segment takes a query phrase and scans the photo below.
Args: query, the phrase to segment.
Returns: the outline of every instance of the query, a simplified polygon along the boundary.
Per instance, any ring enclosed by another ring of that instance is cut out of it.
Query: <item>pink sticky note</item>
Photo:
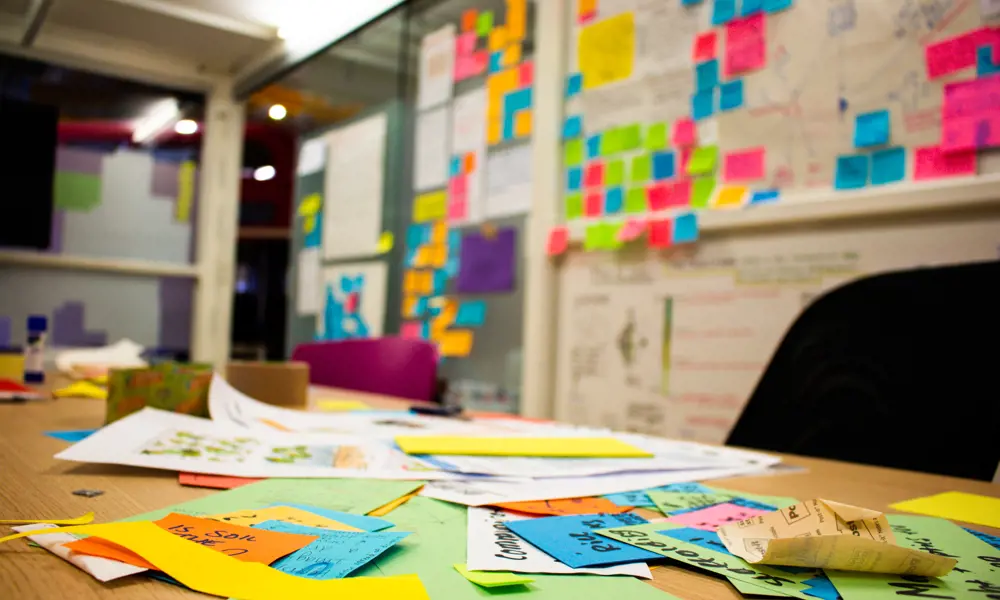
[[[400,333],[400,337],[407,338],[413,338],[418,339],[422,337],[421,333],[422,327],[421,323],[417,322],[405,322],[401,324]]]
[[[603,185],[604,165],[603,163],[589,163],[586,168],[584,182],[586,187],[595,187]]]
[[[938,146],[916,148],[914,180],[926,180],[960,176],[973,175],[977,174],[977,154],[975,150],[971,150],[946,153]]]
[[[463,221],[467,219],[468,211],[468,203],[463,199],[461,200],[453,201],[449,201],[448,206],[448,219],[451,221]]]
[[[519,86],[524,87],[533,85],[534,73],[534,68],[533,61],[526,61],[521,63],[518,69],[519,77]]]
[[[694,41],[692,51],[692,58],[694,62],[703,62],[715,58],[717,50],[717,34],[714,30],[697,35]]]
[[[1000,145],[1000,85],[1000,77],[987,77],[979,79],[946,84],[944,91],[944,101],[942,107],[942,130],[941,147],[945,152],[959,151]]]
[[[673,245],[672,238],[672,223],[671,219],[663,219],[649,222],[648,246],[652,248],[667,248]]]
[[[617,234],[617,241],[624,242],[632,241],[638,238],[644,233],[646,233],[647,225],[645,220],[633,219],[628,219],[622,225]]]
[[[669,207],[673,189],[672,183],[657,183],[647,187],[647,203],[651,211],[656,211],[663,210]]]
[[[690,205],[692,193],[692,179],[682,179],[675,182],[673,187],[672,200],[674,206],[681,207]]]
[[[726,26],[726,49],[724,71],[727,76],[762,68],[766,65],[766,22],[764,13],[759,13],[751,16],[730,21]]]
[[[681,152],[679,170],[678,172],[683,174],[687,173],[688,167],[693,151],[693,147],[682,148]]]
[[[728,183],[735,182],[742,182],[755,181],[765,178],[765,148],[761,147],[727,154],[724,159],[724,181]]]
[[[463,174],[458,176],[452,177],[449,182],[448,187],[449,197],[459,197],[463,198],[467,195],[468,187],[468,176]]]
[[[469,32],[461,33],[456,38],[456,55],[461,56],[468,55],[473,53],[475,49],[477,41],[477,36],[475,31],[471,31]]]
[[[602,214],[604,205],[603,194],[601,191],[592,191],[587,193],[585,201],[585,216],[599,216]]]
[[[672,516],[666,519],[669,522],[685,525],[696,529],[708,531],[715,531],[720,527],[770,512],[763,510],[739,506],[731,503],[723,503],[699,510]]]
[[[925,56],[928,79],[931,79],[959,71],[976,65],[978,47],[984,45],[993,45],[995,54],[997,45],[1000,40],[997,32],[988,27],[985,27],[928,45],[925,49]]]
[[[675,120],[672,138],[675,147],[683,147],[692,146],[697,143],[697,133],[695,121],[687,116],[676,121]]]
[[[555,227],[550,230],[547,245],[547,254],[550,256],[556,256],[561,254],[566,251],[568,245],[569,235],[566,227]]]

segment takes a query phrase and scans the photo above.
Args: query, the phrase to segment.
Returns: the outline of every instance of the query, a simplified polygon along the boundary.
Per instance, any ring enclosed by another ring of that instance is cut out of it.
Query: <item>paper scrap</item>
[[[515,585],[524,585],[535,581],[531,578],[514,574],[509,572],[473,571],[468,570],[465,564],[455,564],[454,567],[461,575],[471,582],[480,586],[489,588],[510,586]]]
[[[837,158],[834,187],[838,190],[847,190],[864,188],[868,185],[870,160],[868,156],[864,155],[844,155]]]
[[[813,499],[778,511],[719,528],[717,532],[729,552],[751,563],[885,573],[893,573],[937,577],[947,574],[957,564],[954,559],[914,550],[896,545],[895,538],[884,515],[876,511],[820,499]]]
[[[529,437],[443,436],[397,436],[395,440],[400,449],[409,454],[501,456],[524,456],[566,458],[642,458],[653,457],[652,453],[613,437]]]
[[[46,524],[16,526],[12,528],[15,532],[23,532],[31,534],[26,538],[52,553],[93,576],[97,580],[104,583],[147,571],[145,569],[113,560],[76,553],[64,547],[64,544],[76,541],[76,537],[63,533],[56,525]]]
[[[687,213],[675,217],[673,223],[673,244],[690,243],[697,241],[700,237],[700,233],[697,214],[692,213]]]
[[[418,195],[414,200],[412,218],[415,223],[425,223],[445,218],[447,214],[447,194],[443,191],[437,191]]]
[[[496,505],[506,510],[539,515],[561,516],[604,513],[609,514],[616,514],[630,511],[632,507],[618,505],[605,498],[599,497],[590,497],[586,498],[577,498],[539,501],[504,503]]]
[[[348,400],[325,398],[318,398],[315,404],[318,411],[325,412],[339,412],[361,410],[372,410],[371,406],[359,400]]]
[[[409,534],[405,532],[390,532],[374,533],[370,532],[336,531],[304,526],[277,520],[272,520],[253,525],[253,529],[274,532],[316,536],[316,540],[273,563],[271,567],[281,572],[311,579],[325,580],[342,578],[373,560]]]
[[[214,489],[232,489],[260,481],[263,479],[192,473],[182,472],[178,474],[178,483],[181,485],[195,487],[202,487]]]
[[[765,154],[767,150],[762,147],[728,153],[724,159],[724,182],[741,182],[756,181],[765,178]]]
[[[4,525],[27,524],[40,524],[63,525],[84,525],[92,522],[95,516],[93,512],[88,512],[78,517],[61,519],[0,519],[0,524]]]
[[[68,442],[73,443],[80,441],[97,431],[96,429],[89,429],[85,430],[76,430],[50,431],[44,432],[45,435]]]
[[[392,527],[393,523],[384,519],[377,518],[372,516],[360,515],[298,503],[285,502],[273,504],[270,506],[283,506],[296,508],[355,528],[362,531],[374,532]]]
[[[889,506],[896,510],[938,517],[992,527],[1000,528],[1000,499],[981,495],[955,491],[952,491],[895,503]]]
[[[631,513],[607,515],[601,514],[544,517],[532,519],[506,522],[507,527],[516,534],[563,563],[573,568],[612,566],[658,559],[654,553],[607,539],[592,532],[609,527],[636,525],[646,523],[645,519]]]
[[[854,145],[858,148],[864,148],[888,143],[890,136],[890,118],[888,110],[881,110],[857,115],[855,122]]]
[[[725,73],[727,77],[736,74],[763,68],[766,64],[766,24],[765,15],[759,13],[754,15],[733,20],[726,25],[725,56]]]
[[[242,510],[221,514],[206,517],[213,520],[241,526],[249,526],[272,520],[277,520],[310,527],[343,531],[359,531],[359,529],[313,513],[292,507],[279,505],[266,508]]]
[[[668,521],[701,530],[710,531],[716,531],[719,527],[753,518],[753,517],[768,514],[769,511],[759,509],[743,507],[736,504],[726,502],[669,517]]]
[[[977,175],[977,152],[973,150],[968,150],[945,153],[939,145],[916,148],[915,153],[914,179],[919,181],[959,176]]]
[[[578,41],[578,51],[579,71],[583,76],[583,89],[592,89],[631,77],[635,59],[635,25],[633,12],[629,11],[584,27],[580,31]]]
[[[62,398],[77,397],[95,399],[106,400],[108,396],[108,391],[106,387],[99,386],[87,381],[78,381],[69,385],[53,391],[53,397]]]
[[[514,289],[516,256],[516,229],[511,226],[497,230],[492,240],[479,233],[470,233],[463,236],[460,254],[462,258],[456,281],[456,292],[461,293],[485,293],[508,292]]]
[[[721,208],[728,208],[739,207],[743,205],[749,189],[745,186],[736,186],[728,185],[722,187],[714,202],[714,207]]]

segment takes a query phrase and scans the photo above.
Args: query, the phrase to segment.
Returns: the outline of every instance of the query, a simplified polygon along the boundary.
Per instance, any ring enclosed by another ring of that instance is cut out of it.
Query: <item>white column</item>
[[[557,287],[555,266],[545,253],[548,231],[558,222],[562,172],[561,145],[568,38],[568,8],[570,0],[546,0],[537,3],[534,100],[533,169],[532,202],[527,225],[527,238],[525,244],[525,276],[523,333],[524,349],[522,390],[520,411],[523,416],[538,418],[552,418],[554,410]]]
[[[199,192],[197,222],[197,265],[199,276],[195,292],[192,340],[192,360],[210,362],[220,371],[229,359],[234,286],[244,131],[244,106],[233,99],[231,80],[214,85],[207,97],[199,171]]]

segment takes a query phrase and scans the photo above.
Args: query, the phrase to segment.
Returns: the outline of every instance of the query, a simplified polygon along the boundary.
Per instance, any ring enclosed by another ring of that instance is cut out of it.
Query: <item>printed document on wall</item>
[[[381,113],[328,134],[327,167],[325,175],[323,233],[322,240],[324,259],[335,259],[376,254],[381,233],[384,175],[385,145],[387,122],[385,114]]]
[[[423,191],[434,188],[444,187],[448,173],[448,125],[449,111],[447,105],[418,115],[416,124],[415,141],[414,187],[416,191]]]
[[[451,188],[449,202],[449,222],[455,224],[479,222],[483,217],[483,195],[487,140],[486,129],[488,100],[486,88],[479,88],[458,96],[454,102],[451,127],[451,149],[450,162],[455,162],[455,167],[449,164],[449,184]]]
[[[299,152],[297,167],[297,175],[301,176],[313,174],[323,169],[326,159],[327,141],[324,136],[304,141]]]
[[[320,259],[319,248],[306,248],[299,251],[297,266],[297,283],[296,298],[297,314],[302,315],[315,315],[320,309],[321,304],[320,281]]]
[[[532,155],[531,144],[526,144],[493,152],[487,159],[487,185],[486,218],[496,218],[526,213],[530,210],[532,187],[532,171],[531,167]]]
[[[450,24],[424,37],[421,41],[417,105],[419,110],[423,110],[445,102],[452,97],[453,85],[453,73],[455,61],[455,41],[456,29],[454,24]]]

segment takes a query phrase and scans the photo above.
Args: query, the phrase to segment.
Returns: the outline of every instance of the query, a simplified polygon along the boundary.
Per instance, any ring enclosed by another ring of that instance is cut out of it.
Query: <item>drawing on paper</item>
[[[171,455],[183,458],[206,459],[213,462],[243,462],[255,451],[259,441],[248,437],[222,438],[192,433],[188,431],[174,430],[165,433],[150,442],[140,450],[140,454],[147,455]]]
[[[362,300],[365,284],[364,276],[351,277],[341,276],[339,288],[340,294],[335,294],[332,286],[327,286],[327,294],[324,312],[325,318],[325,328],[319,340],[329,341],[370,337],[370,329],[361,310]]]
[[[291,464],[303,466],[318,466],[351,469],[367,469],[367,463],[363,449],[356,446],[319,446],[297,445],[295,446],[273,447],[265,458],[268,462],[284,464]]]

